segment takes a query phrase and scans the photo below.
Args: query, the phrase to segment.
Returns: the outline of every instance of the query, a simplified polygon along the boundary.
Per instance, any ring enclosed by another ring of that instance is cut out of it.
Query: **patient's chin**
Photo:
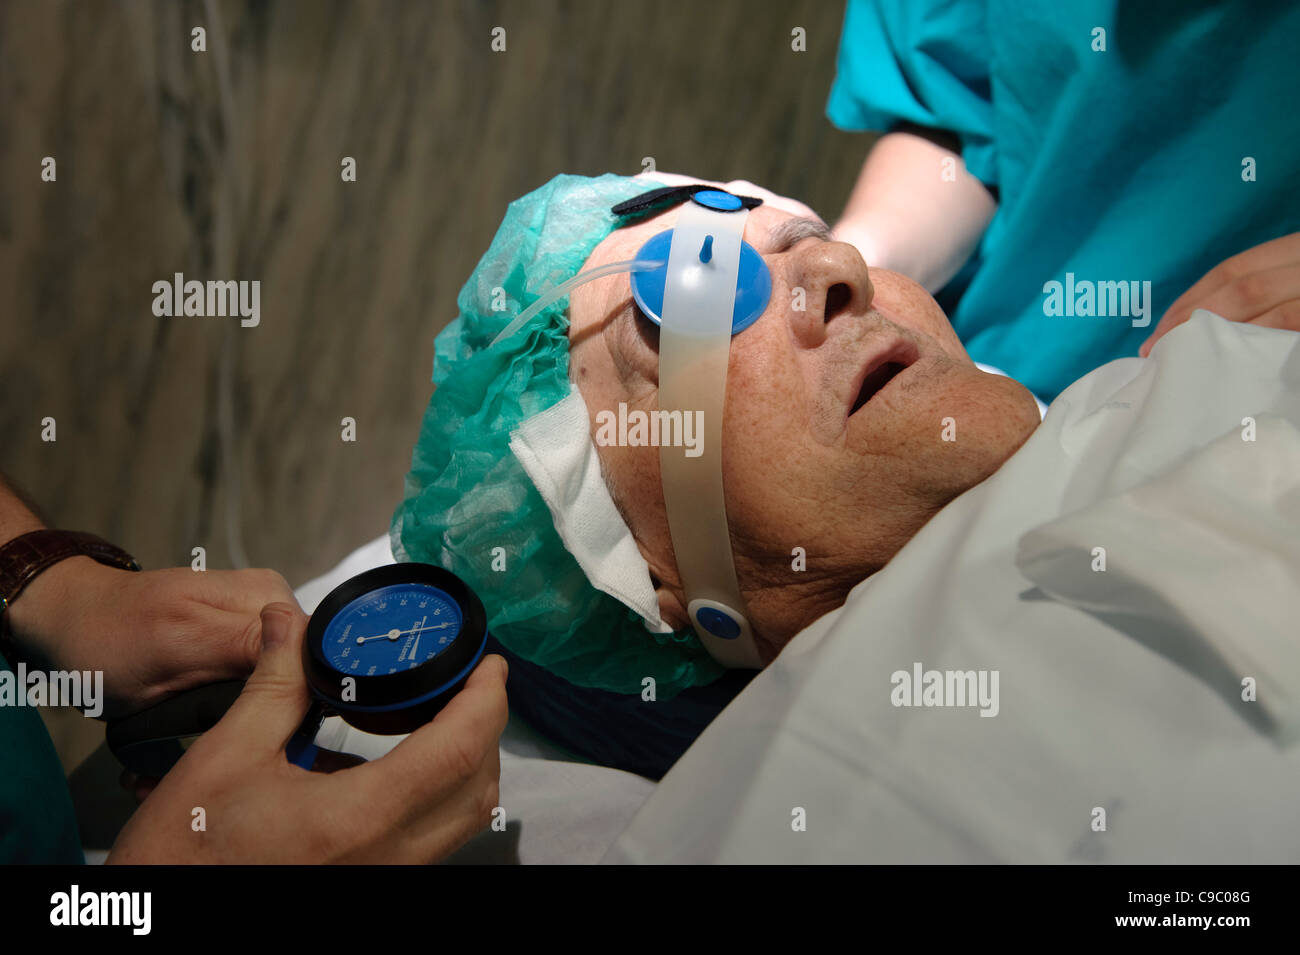
[[[903,458],[910,460],[905,480],[918,509],[932,515],[963,493],[989,478],[1023,445],[1041,421],[1033,395],[1015,380],[982,372],[967,362],[938,362],[932,374],[913,383],[914,401],[909,402],[905,412],[895,424],[894,433],[903,435]]]
[[[986,375],[988,379],[981,390],[978,419],[978,441],[972,442],[975,454],[971,456],[971,465],[967,475],[971,488],[989,478],[1023,446],[1042,421],[1037,403],[1029,390],[1013,379],[1004,376]]]
[[[1041,423],[1041,416],[1037,401],[1029,390],[1019,382],[1009,377],[996,376],[1001,389],[1006,393],[1005,399],[1007,404],[1006,419],[1007,433],[1004,443],[1009,450],[1005,451],[1003,461],[1008,458],[1024,444]]]

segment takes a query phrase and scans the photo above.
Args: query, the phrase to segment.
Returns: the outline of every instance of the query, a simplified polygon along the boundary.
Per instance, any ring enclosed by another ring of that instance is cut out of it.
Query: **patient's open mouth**
[[[900,362],[890,361],[879,366],[866,376],[859,392],[850,410],[850,416],[861,408],[895,376],[907,366]]]
[[[865,373],[848,413],[851,416],[864,406],[899,374],[916,361],[918,356],[916,347],[910,343],[901,342],[887,352],[867,363]]]

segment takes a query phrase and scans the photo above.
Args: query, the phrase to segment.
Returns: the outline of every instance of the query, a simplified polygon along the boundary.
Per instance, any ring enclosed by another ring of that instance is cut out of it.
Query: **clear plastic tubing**
[[[665,261],[637,260],[627,260],[598,266],[580,273],[569,280],[549,290],[508,324],[492,341],[490,348],[517,332],[542,310],[577,287],[590,281],[620,272],[651,271],[665,266]]]

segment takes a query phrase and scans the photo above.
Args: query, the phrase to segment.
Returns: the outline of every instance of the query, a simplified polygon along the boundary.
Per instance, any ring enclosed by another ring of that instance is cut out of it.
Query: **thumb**
[[[257,665],[238,698],[214,730],[215,735],[238,741],[245,750],[254,753],[276,753],[282,750],[290,736],[297,730],[311,703],[302,664],[302,650],[307,618],[297,607],[284,603],[270,603],[261,610],[261,652]]]

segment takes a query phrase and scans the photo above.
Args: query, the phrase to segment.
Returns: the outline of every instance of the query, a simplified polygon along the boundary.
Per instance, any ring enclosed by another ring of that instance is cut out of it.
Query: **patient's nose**
[[[832,320],[864,316],[870,309],[874,292],[867,267],[856,247],[843,242],[807,241],[789,253],[791,296],[789,315],[797,340],[807,347],[815,347],[825,341],[828,325]]]

